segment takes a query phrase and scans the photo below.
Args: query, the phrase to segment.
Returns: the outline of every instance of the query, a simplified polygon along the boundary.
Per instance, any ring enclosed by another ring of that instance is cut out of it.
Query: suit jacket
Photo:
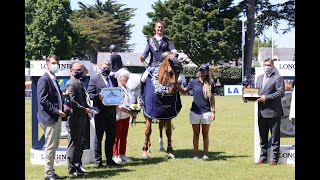
[[[98,108],[100,111],[99,113],[95,115],[95,118],[105,118],[110,111],[112,112],[110,113],[116,113],[116,106],[105,106],[99,98],[99,94],[101,91],[101,89],[107,87],[103,79],[102,80],[103,76],[100,74],[98,74],[90,78],[88,86],[87,91],[91,100],[93,100],[93,106]],[[117,79],[112,76],[109,76],[110,80],[111,80],[114,87],[117,87],[118,85]]]
[[[59,118],[59,94],[54,85],[50,77],[46,71],[39,79],[37,83],[37,90],[38,106],[38,110],[37,114],[38,122],[46,124],[52,124],[57,122]],[[60,93],[61,99],[63,104],[64,99],[62,96],[62,92],[59,86],[57,81],[55,82],[57,83]],[[63,111],[63,105],[61,110]]]
[[[85,91],[84,86],[81,81],[79,81],[76,79],[72,77],[71,77],[67,84],[65,85],[69,87],[70,92],[69,96],[70,96],[71,105],[70,109],[71,108],[73,112],[70,114],[78,114],[80,115],[85,114],[86,108],[89,108],[89,106],[87,103],[86,99],[86,95]]]
[[[146,47],[143,53],[143,55],[146,59],[148,56],[150,52],[150,57],[149,66],[155,67],[159,65],[161,62],[160,56],[163,52],[168,51],[175,49],[175,48],[172,42],[165,36],[164,35],[160,44],[157,42],[156,38],[153,37],[148,39]],[[152,40],[156,48],[156,52],[150,44],[151,43]]]
[[[112,66],[112,70],[110,71],[115,72],[122,68],[123,66],[122,60],[120,55],[115,52],[111,54],[110,59]]]
[[[277,118],[281,117],[283,113],[281,99],[284,96],[285,92],[284,78],[278,73],[277,72],[273,72],[270,76],[263,89],[262,88],[262,84],[264,76],[264,74],[261,75],[257,77],[257,80],[256,87],[260,89],[260,95],[265,95],[266,99],[266,103],[258,102],[258,113],[264,118]]]

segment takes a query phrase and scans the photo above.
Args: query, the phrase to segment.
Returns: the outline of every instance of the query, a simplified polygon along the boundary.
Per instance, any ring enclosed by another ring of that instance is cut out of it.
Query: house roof
[[[144,66],[144,64],[140,61],[140,57],[142,54],[142,53],[124,52],[116,52],[120,55],[124,66]],[[102,60],[109,59],[110,61],[110,52],[98,52],[97,57],[97,64],[99,64]],[[148,61],[149,63],[150,57],[149,55],[146,59],[147,63]]]
[[[140,61],[140,57],[143,53],[124,52],[123,52],[116,52],[121,56],[122,60],[124,66],[144,66],[144,64]],[[98,52],[97,60],[97,64],[99,64],[99,62],[105,59],[110,59],[110,52]],[[178,53],[179,55],[179,60],[185,60],[188,62],[190,62],[191,61],[186,54],[182,53]],[[146,59],[147,64],[150,60],[150,56],[149,55]]]
[[[294,60],[295,52],[295,48],[273,48],[273,57],[277,59],[279,60],[277,61],[292,61]],[[258,57],[258,61],[262,61],[268,58],[271,58],[272,56],[272,48],[268,48],[262,47],[263,48],[259,48]]]

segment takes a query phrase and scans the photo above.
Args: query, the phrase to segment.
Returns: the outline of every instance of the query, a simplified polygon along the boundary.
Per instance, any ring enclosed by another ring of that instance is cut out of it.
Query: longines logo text
[[[292,68],[294,71],[295,67],[295,64],[279,64],[279,69],[287,69],[291,70]]]
[[[280,158],[295,158],[295,153],[281,153],[280,156]]]
[[[59,68],[62,69],[70,69],[71,65],[72,64],[59,64]],[[47,65],[45,64],[41,64],[41,69],[47,69]]]
[[[66,160],[67,159],[67,155],[56,154],[55,159],[58,160]],[[45,154],[41,154],[41,158],[40,156],[41,159],[45,159]],[[31,158],[35,158],[35,157],[34,153],[31,153]]]

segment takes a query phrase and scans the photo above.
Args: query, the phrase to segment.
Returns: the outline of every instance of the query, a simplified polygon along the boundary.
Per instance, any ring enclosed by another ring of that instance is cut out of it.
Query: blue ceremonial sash
[[[152,38],[149,38],[149,45],[153,48],[150,48],[151,52],[153,55],[154,56],[156,57],[157,61],[161,61],[160,54],[158,52],[159,46],[158,42],[155,42],[154,38],[150,37]]]

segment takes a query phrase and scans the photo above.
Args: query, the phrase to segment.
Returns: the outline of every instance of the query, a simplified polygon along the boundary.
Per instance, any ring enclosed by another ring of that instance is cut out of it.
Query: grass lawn
[[[295,169],[292,165],[282,164],[275,166],[270,166],[266,164],[258,166],[254,164],[254,102],[244,103],[240,96],[216,96],[216,119],[212,124],[210,128],[209,161],[197,160],[193,160],[192,128],[189,122],[189,110],[191,106],[192,96],[182,96],[183,108],[177,117],[172,120],[175,127],[172,137],[173,147],[175,151],[176,160],[168,160],[165,152],[159,152],[158,138],[159,138],[158,124],[152,124],[153,129],[151,137],[151,152],[149,160],[141,160],[142,148],[144,140],[145,121],[141,112],[138,116],[136,126],[129,127],[127,146],[127,155],[134,161],[117,168],[94,169],[94,164],[85,165],[89,169],[87,176],[78,179],[156,179],[242,179],[281,179],[286,180],[295,179]],[[25,129],[25,179],[31,180],[44,179],[44,165],[33,165],[30,161],[31,135],[31,100],[26,100],[25,105],[26,110]],[[55,166],[56,172],[61,176],[66,176],[70,179],[67,172],[67,166]],[[291,145],[295,144],[295,137],[281,137],[281,144],[286,145]],[[199,157],[202,157],[203,151],[202,137],[200,135],[199,146]],[[67,145],[66,139],[62,139],[60,145]],[[166,137],[163,144],[167,144]],[[39,134],[43,134],[41,129]]]

